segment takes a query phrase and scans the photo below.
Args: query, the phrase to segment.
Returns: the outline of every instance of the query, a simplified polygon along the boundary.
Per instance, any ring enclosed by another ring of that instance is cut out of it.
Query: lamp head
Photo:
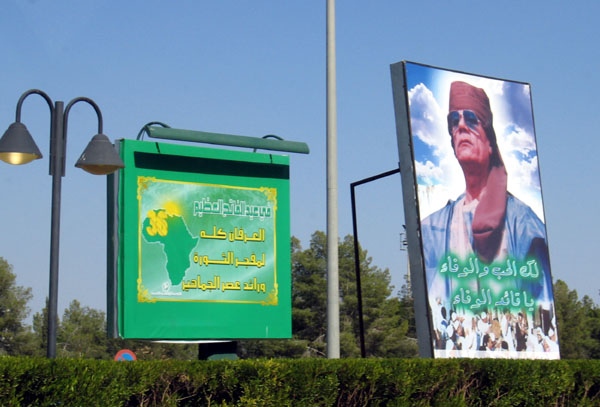
[[[75,166],[95,175],[106,175],[125,167],[125,165],[107,136],[103,134],[98,134],[93,137],[75,165]]]
[[[42,154],[33,139],[26,127],[26,126],[19,122],[14,122],[8,128],[0,140],[0,160],[13,165],[19,165],[28,163],[36,159],[42,158]]]

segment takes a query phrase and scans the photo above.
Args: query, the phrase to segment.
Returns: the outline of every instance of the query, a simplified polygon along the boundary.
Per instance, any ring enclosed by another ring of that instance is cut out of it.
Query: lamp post
[[[47,94],[37,89],[31,89],[22,94],[17,104],[15,122],[10,125],[0,140],[0,160],[15,165],[25,164],[43,157],[25,125],[21,123],[21,107],[25,99],[32,94],[37,94],[43,97],[49,106],[51,115],[50,138],[50,160],[49,173],[52,177],[52,199],[50,249],[50,268],[49,289],[47,358],[56,358],[58,279],[60,224],[61,188],[62,178],[65,174],[65,162],[68,114],[73,105],[79,102],[85,102],[93,107],[98,117],[98,133],[91,140],[77,162],[75,166],[95,175],[107,175],[125,166],[108,137],[102,133],[103,122],[100,110],[94,101],[85,97],[78,97],[70,101],[65,108],[62,101],[53,102]]]

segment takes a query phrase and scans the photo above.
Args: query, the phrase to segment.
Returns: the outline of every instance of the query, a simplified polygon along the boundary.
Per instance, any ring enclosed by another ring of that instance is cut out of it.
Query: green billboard
[[[109,180],[109,275],[108,288],[109,330],[115,336],[126,338],[181,340],[255,338],[291,338],[290,224],[289,217],[289,156],[195,147],[173,144],[131,140],[119,140],[119,150],[126,167]]]

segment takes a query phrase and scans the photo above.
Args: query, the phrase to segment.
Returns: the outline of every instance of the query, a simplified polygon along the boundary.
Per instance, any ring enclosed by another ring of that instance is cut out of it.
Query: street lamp
[[[25,164],[43,157],[25,125],[21,123],[21,106],[26,97],[32,94],[37,94],[43,97],[48,104],[51,114],[50,143],[50,166],[49,173],[52,177],[52,199],[50,253],[50,270],[48,316],[48,331],[47,358],[56,358],[57,314],[59,245],[60,227],[61,180],[65,173],[65,164],[68,114],[74,103],[85,102],[93,107],[98,117],[98,133],[93,137],[75,165],[90,173],[97,175],[105,175],[125,167],[123,162],[106,135],[102,134],[103,123],[100,109],[92,99],[81,97],[71,100],[64,109],[64,102],[60,101],[53,102],[47,94],[37,89],[31,89],[21,95],[16,107],[16,121],[10,125],[0,140],[0,160],[15,165]]]

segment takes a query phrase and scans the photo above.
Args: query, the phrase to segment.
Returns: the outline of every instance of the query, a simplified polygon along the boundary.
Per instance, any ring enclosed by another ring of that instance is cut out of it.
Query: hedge
[[[441,360],[413,359],[352,359],[330,360],[325,359],[210,361],[153,361],[119,362],[76,359],[50,359],[17,357],[0,357],[0,405],[5,406],[431,406],[587,406],[600,405],[600,361],[592,360],[533,361],[523,360],[479,360],[463,359]]]

